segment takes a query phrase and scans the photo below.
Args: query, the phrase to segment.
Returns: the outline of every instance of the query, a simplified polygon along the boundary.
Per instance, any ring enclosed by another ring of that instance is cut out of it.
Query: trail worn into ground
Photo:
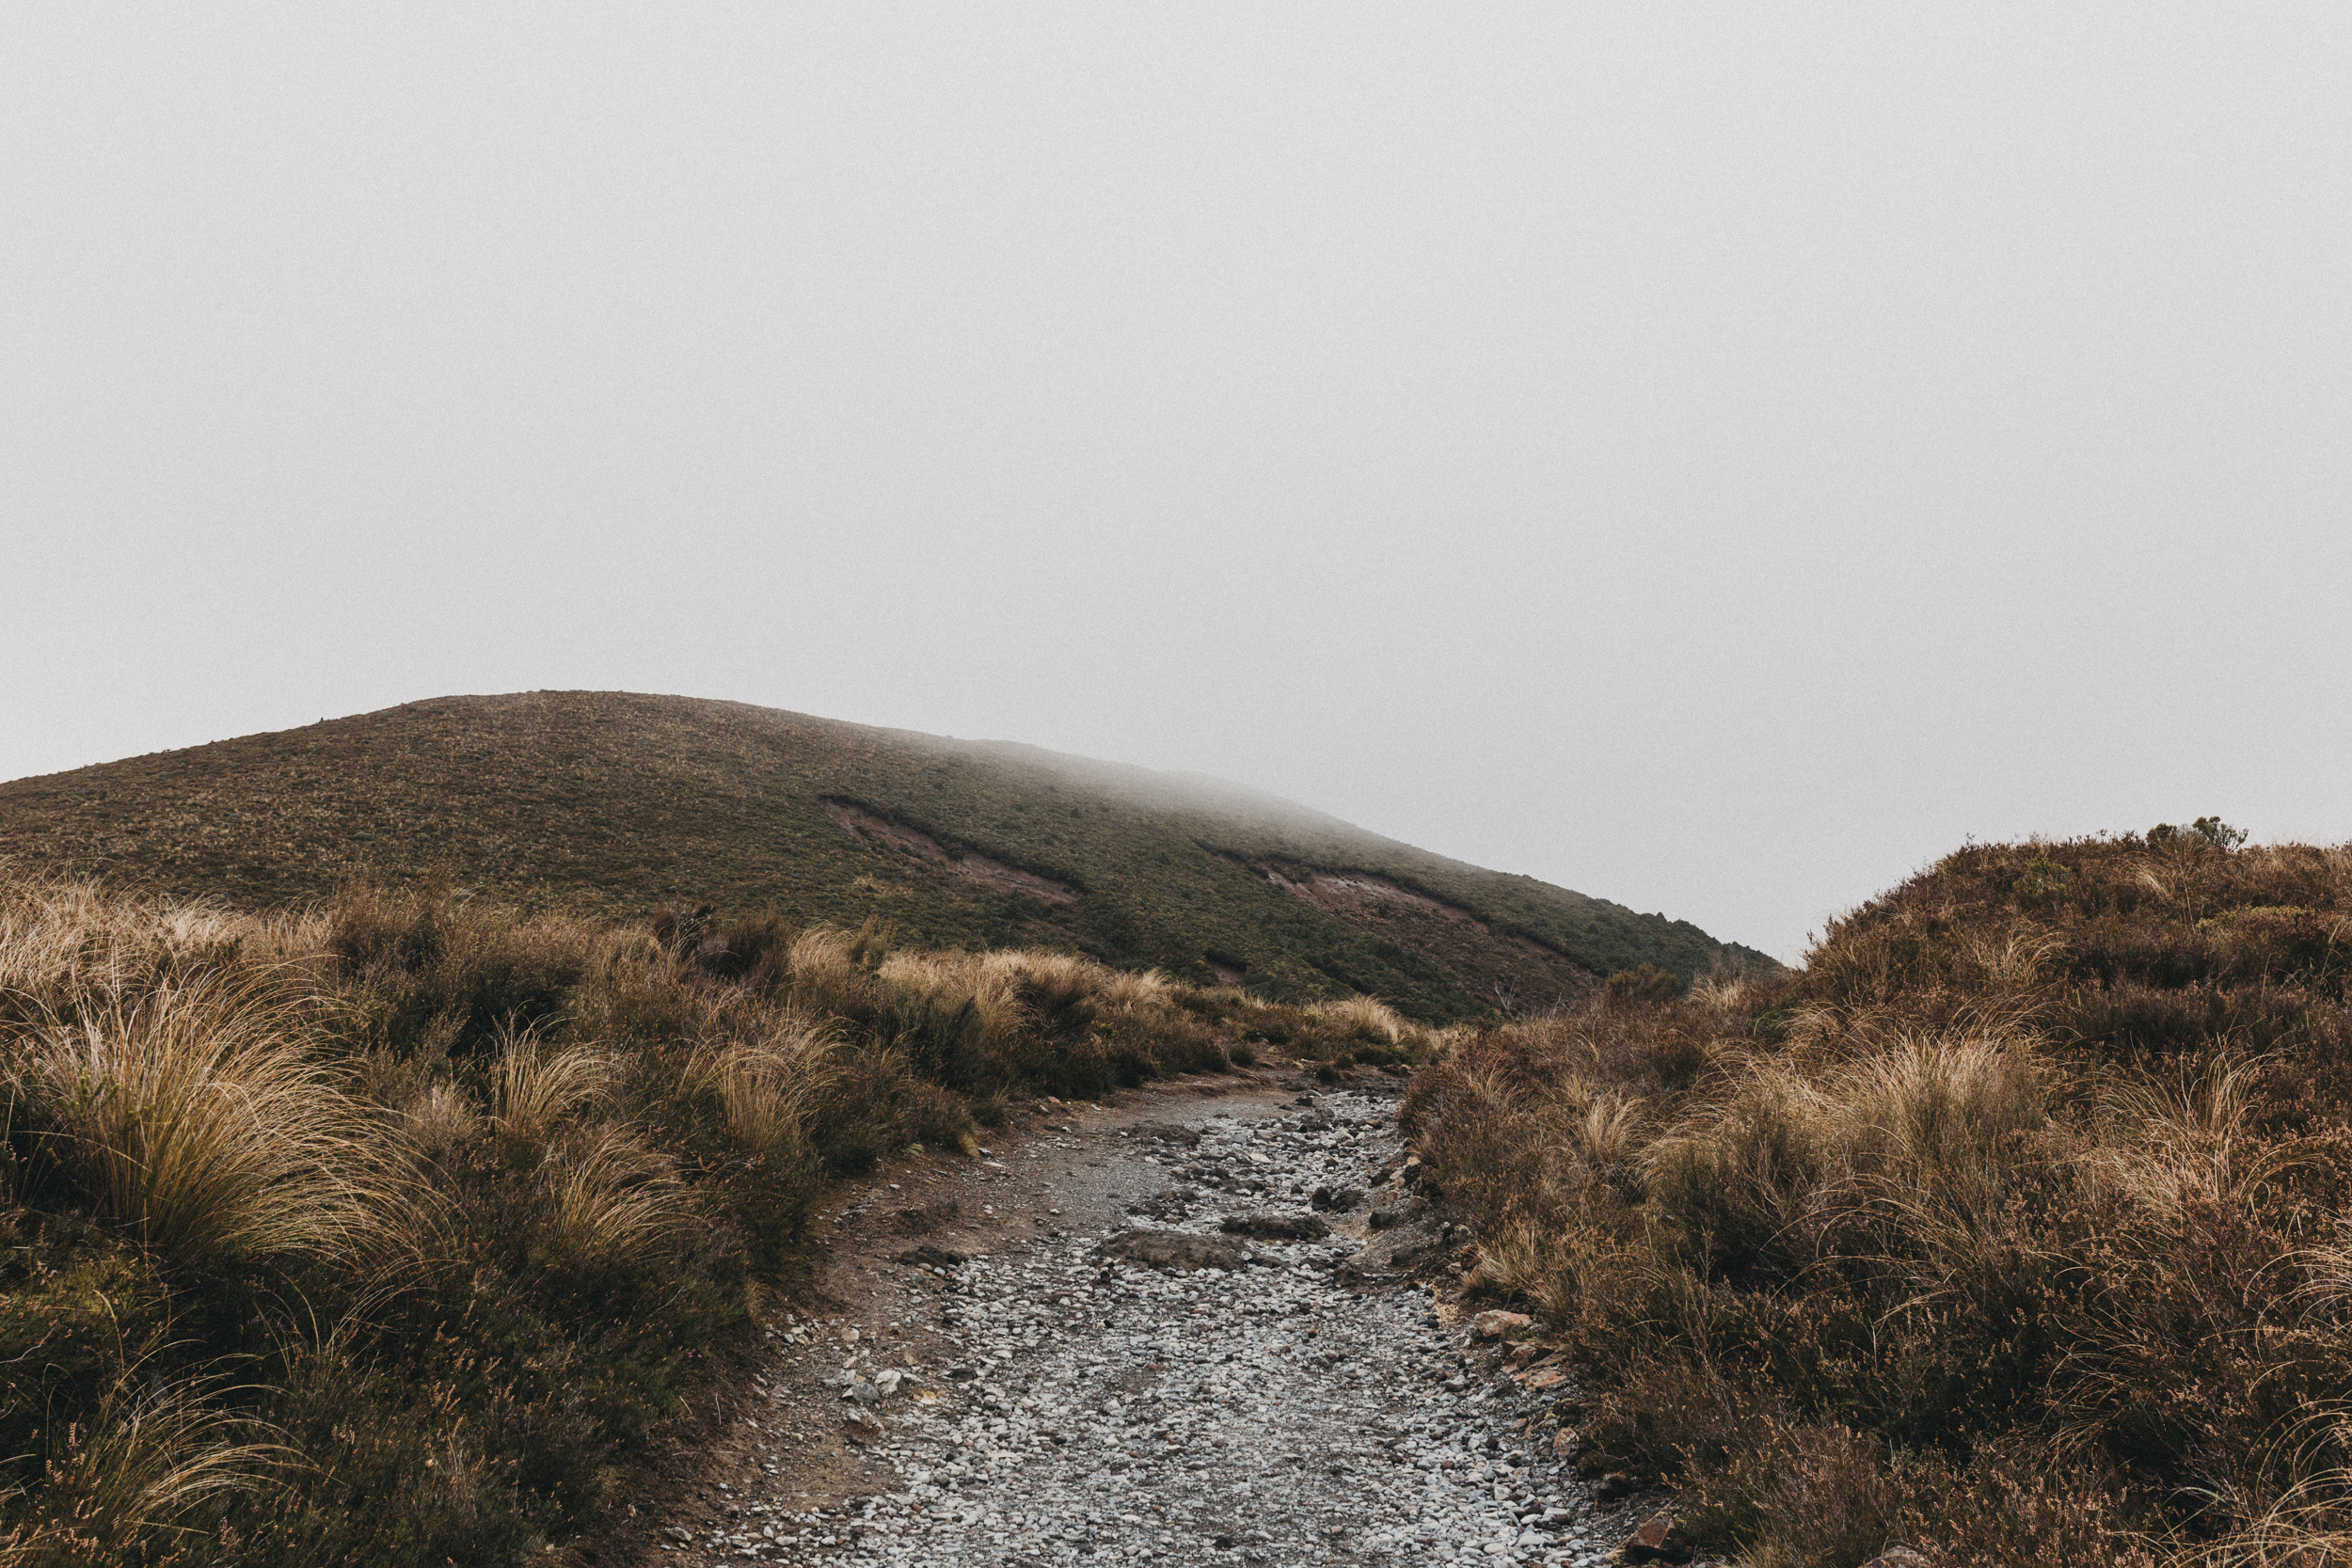
[[[1262,1078],[1240,1086],[1167,1085],[1104,1106],[1057,1105],[981,1159],[938,1158],[864,1185],[834,1217],[820,1269],[798,1311],[777,1311],[742,1414],[675,1494],[641,1498],[638,1544],[612,1544],[643,1568],[761,1561],[801,1565],[1125,1563],[1218,1564],[1598,1563],[1642,1520],[1644,1510],[1599,1503],[1554,1453],[1540,1407],[1566,1392],[1556,1368],[1510,1368],[1404,1268],[1441,1244],[1440,1227],[1402,1186],[1391,1081],[1320,1093]]]

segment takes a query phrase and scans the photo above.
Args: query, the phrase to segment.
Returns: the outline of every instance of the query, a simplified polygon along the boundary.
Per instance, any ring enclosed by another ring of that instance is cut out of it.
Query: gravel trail
[[[751,1406],[701,1484],[659,1509],[644,1563],[954,1564],[1585,1564],[1603,1562],[1646,1511],[1597,1502],[1532,1418],[1568,1389],[1556,1371],[1507,1368],[1395,1260],[1440,1244],[1440,1228],[1402,1188],[1391,1090],[1307,1094],[1261,1086],[1211,1106],[1161,1092],[1120,1109],[1060,1106],[1016,1148],[872,1189],[843,1212],[829,1297],[840,1310],[781,1316]],[[1256,1223],[1256,1235],[1225,1233],[1226,1220]]]

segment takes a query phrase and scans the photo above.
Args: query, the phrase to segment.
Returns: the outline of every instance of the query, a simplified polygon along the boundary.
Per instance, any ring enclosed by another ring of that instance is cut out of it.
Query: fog
[[[2344,684],[2352,370],[2351,12],[2340,6],[1279,6],[10,7],[0,20],[1,778],[38,773],[447,693],[582,687],[690,693],[1228,777],[1441,852],[1670,914],[1793,960],[1820,923],[1968,839],[2127,830],[2214,812],[2265,838],[2352,838]]]

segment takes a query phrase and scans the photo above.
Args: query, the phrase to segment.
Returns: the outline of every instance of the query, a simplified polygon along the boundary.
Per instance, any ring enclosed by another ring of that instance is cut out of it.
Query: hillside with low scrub
[[[435,700],[308,726],[0,784],[0,863],[256,911],[328,894],[354,875],[393,880],[434,875],[516,907],[641,921],[667,905],[772,911],[794,925],[883,923],[924,948],[1047,948],[1292,1002],[1372,993],[1430,1022],[1546,1006],[1584,995],[1603,975],[1647,962],[1688,980],[1726,965],[1773,968],[1764,955],[1717,942],[1692,925],[1443,858],[1239,786],[1041,752],[855,725],[738,704],[619,693],[544,692]]]
[[[1627,985],[1554,1017],[1487,1027],[1415,1081],[1406,1114],[1433,1192],[1485,1238],[1472,1284],[1541,1309],[1580,1365],[1585,1394],[1559,1441],[1589,1468],[1669,1479],[1693,1532],[1752,1568],[1851,1568],[1899,1542],[1942,1564],[2320,1565],[2352,1559],[2352,850],[2239,846],[2235,832],[2211,819],[2139,836],[1966,847],[1835,925],[1795,974],[1677,987]]]
[[[649,927],[514,911],[441,889],[354,884],[324,902],[249,912],[23,877],[0,887],[0,1568],[106,1563],[366,1568],[517,1560],[595,1526],[657,1433],[745,1349],[761,1295],[791,1278],[828,1182],[924,1148],[960,1150],[1041,1096],[1092,1096],[1168,1074],[1226,1072],[1259,1059],[1395,1067],[1430,1056],[1441,1041],[1365,997],[1297,1007],[1045,951],[936,952],[893,946],[876,930],[672,914]]]

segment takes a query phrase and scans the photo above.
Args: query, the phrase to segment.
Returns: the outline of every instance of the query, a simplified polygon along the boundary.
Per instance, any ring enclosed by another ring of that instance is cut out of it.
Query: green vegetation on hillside
[[[0,859],[135,890],[217,897],[249,909],[326,895],[355,872],[390,879],[433,874],[524,907],[639,918],[672,901],[774,911],[792,924],[882,922],[924,947],[1049,946],[1209,985],[1224,974],[1279,1000],[1375,993],[1415,1017],[1442,1022],[1490,1010],[1504,992],[1576,995],[1608,974],[1648,962],[1688,980],[1727,966],[1773,967],[1761,954],[1716,942],[1694,927],[1429,854],[1267,796],[1009,745],[961,742],[725,703],[623,694],[564,692],[442,700],[0,785]],[[1311,904],[1268,876],[1268,865],[1368,874],[1440,904],[1454,918],[1357,920]],[[851,806],[928,835],[949,856],[971,852],[1067,887],[1067,901],[987,882],[852,831],[839,816]]]
[[[2140,837],[1966,848],[1833,927],[1799,974],[1700,985],[1681,999],[1630,985],[1560,1017],[1486,1029],[1414,1084],[1406,1115],[1437,1192],[1486,1237],[1474,1284],[1540,1307],[1578,1361],[1589,1401],[1565,1442],[1588,1467],[1670,1474],[1692,1529],[1757,1568],[1853,1568],[1896,1541],[1928,1549],[1936,1564],[2321,1565],[2352,1557],[2352,849],[2235,847],[2244,836],[2210,818]]]
[[[358,888],[301,911],[233,913],[38,880],[0,886],[0,1568],[128,1563],[239,1568],[397,1568],[537,1561],[625,1501],[627,1475],[743,1350],[762,1288],[787,1278],[828,1180],[914,1152],[963,1149],[1037,1094],[1090,1095],[1167,1072],[1217,1072],[1265,1056],[1388,1066],[1426,1057],[1438,1042],[1364,998],[1301,1009],[1045,953],[930,954],[892,949],[873,932],[665,919],[658,932],[496,911],[485,900]]]

